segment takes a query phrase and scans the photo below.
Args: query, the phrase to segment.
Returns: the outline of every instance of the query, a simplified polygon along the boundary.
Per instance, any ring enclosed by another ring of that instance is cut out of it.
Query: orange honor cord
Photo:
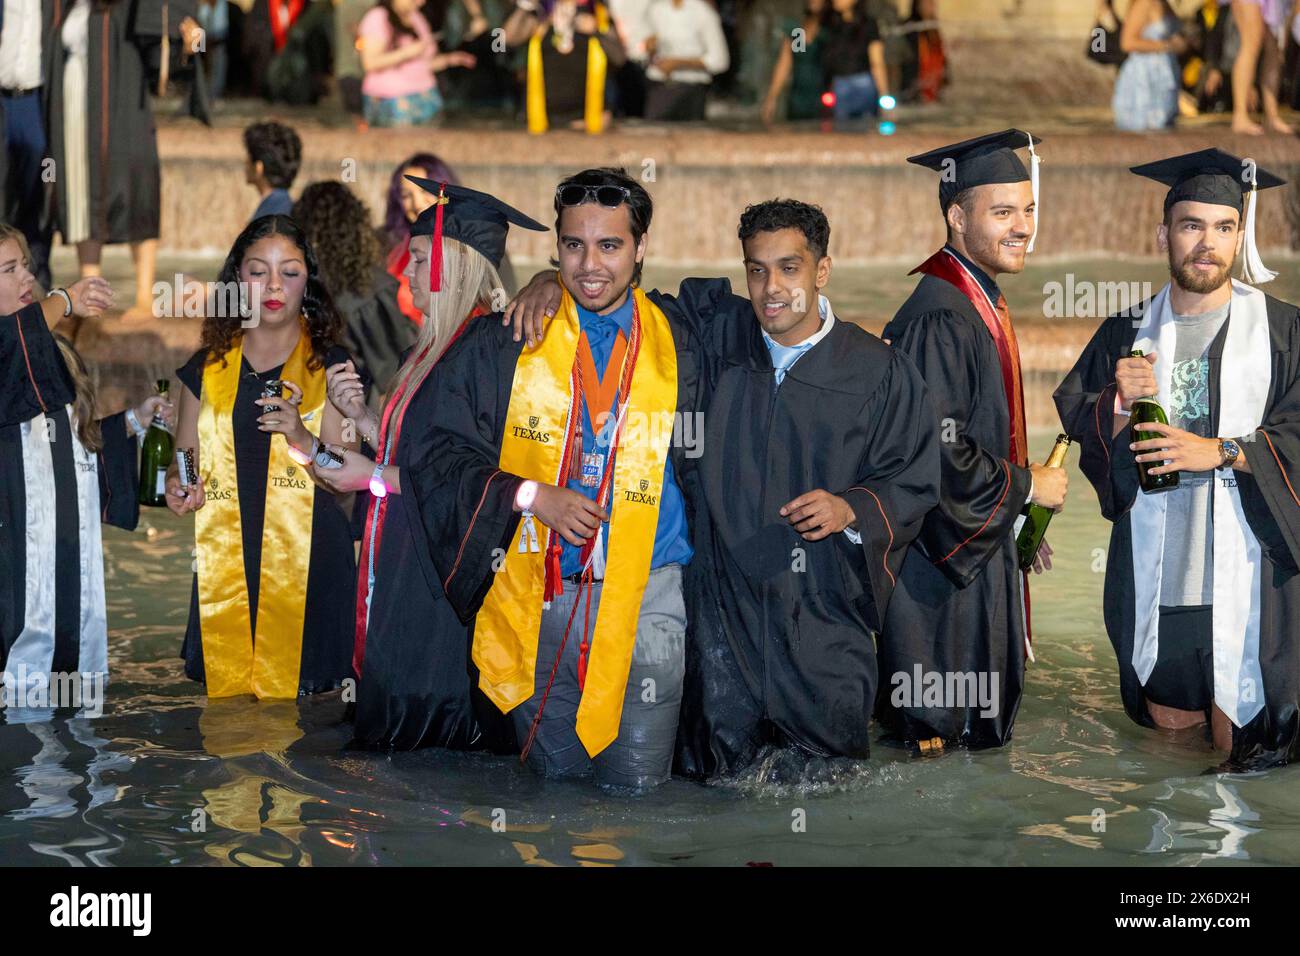
[[[569,436],[575,427],[583,393],[581,367],[585,360],[591,363],[590,376],[599,382],[598,390],[601,395],[606,395],[606,383],[613,384],[614,378],[608,374],[616,357],[623,363],[618,380],[618,390],[602,408],[613,404],[616,397],[629,395],[642,337],[639,311],[635,300],[630,342],[619,335],[603,381],[596,377],[589,347],[584,334],[580,340],[573,371],[573,396],[569,416],[570,420],[560,475],[566,475],[572,442]],[[578,681],[580,691],[584,689],[591,634],[590,599],[593,576],[590,555],[599,537],[599,532],[580,551],[584,567],[582,577],[548,681],[521,752],[520,761],[525,762],[536,736],[546,701],[557,673],[578,606],[585,590],[584,632],[578,660]],[[547,556],[545,601],[549,602],[554,594],[564,593],[560,571],[561,544],[559,535],[551,530]],[[616,425],[596,502],[603,506],[610,498],[614,459],[623,430],[621,416]],[[557,586],[552,589],[552,575]]]

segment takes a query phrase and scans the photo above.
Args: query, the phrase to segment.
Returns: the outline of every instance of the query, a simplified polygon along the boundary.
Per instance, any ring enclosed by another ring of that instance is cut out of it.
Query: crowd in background
[[[1095,60],[1118,67],[1112,106],[1119,129],[1138,131],[1170,128],[1180,116],[1188,117],[1207,112],[1231,112],[1234,132],[1249,134],[1294,132],[1279,115],[1279,105],[1300,106],[1300,7],[1291,0],[1199,0],[1177,4],[1165,0],[1097,0],[1096,27],[1089,41],[1088,54]],[[1262,125],[1251,117],[1262,114]]]

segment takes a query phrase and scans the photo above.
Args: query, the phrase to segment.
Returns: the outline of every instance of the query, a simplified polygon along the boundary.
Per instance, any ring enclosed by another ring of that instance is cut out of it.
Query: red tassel
[[[585,681],[587,670],[587,661],[591,629],[590,624],[590,610],[593,573],[589,565],[584,572],[583,579],[583,584],[586,590],[586,595],[584,615],[584,633],[580,648],[577,670],[578,681],[580,692],[585,689]]]
[[[445,196],[445,183],[441,183],[438,197],[435,201],[436,206],[435,223],[430,258],[430,272],[429,287],[431,292],[441,291],[441,278],[443,255],[442,245],[444,208],[448,201]]]
[[[561,546],[559,542],[559,536],[553,534],[553,541],[548,545],[545,564],[544,602],[548,603],[558,594],[564,593],[561,571]]]

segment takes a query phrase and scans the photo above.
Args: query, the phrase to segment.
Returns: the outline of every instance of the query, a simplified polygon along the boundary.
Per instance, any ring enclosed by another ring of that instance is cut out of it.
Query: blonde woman
[[[367,410],[359,378],[350,363],[328,369],[329,399],[378,453],[377,463],[357,453],[345,453],[345,466],[332,470],[312,468],[317,481],[333,491],[372,491],[358,572],[354,666],[360,678],[354,742],[364,747],[403,751],[423,746],[501,750],[513,747],[513,733],[498,712],[480,696],[470,669],[468,632],[446,599],[430,553],[455,532],[429,519],[427,504],[402,484],[403,471],[429,455],[429,436],[440,406],[437,366],[468,324],[506,302],[498,271],[510,222],[542,232],[544,227],[491,196],[466,188],[411,178],[441,200],[422,213],[412,226],[408,270],[413,299],[426,315],[416,343],[386,391],[389,397],[381,417]]]
[[[0,354],[3,358],[4,419],[0,426],[0,671],[12,704],[20,707],[72,706],[78,701],[49,697],[55,687],[70,688],[74,685],[52,677],[79,673],[81,702],[94,692],[85,682],[107,680],[107,631],[100,521],[133,530],[137,520],[137,438],[158,411],[170,420],[172,406],[159,396],[150,397],[134,409],[96,420],[93,388],[86,366],[68,340],[50,330],[64,314],[94,315],[111,302],[111,289],[103,278],[89,278],[36,302],[26,242],[20,231],[0,223]]]

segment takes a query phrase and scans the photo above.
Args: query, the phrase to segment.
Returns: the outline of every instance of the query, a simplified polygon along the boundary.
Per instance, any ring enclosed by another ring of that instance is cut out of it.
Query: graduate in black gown
[[[819,208],[791,200],[776,200],[746,209],[740,227],[751,299],[733,295],[727,279],[686,279],[675,297],[651,292],[672,308],[698,349],[701,418],[684,422],[689,467],[679,471],[691,511],[695,558],[683,574],[690,631],[675,769],[694,778],[710,778],[742,771],[769,744],[805,755],[866,757],[877,682],[875,643],[906,550],[938,496],[938,438],[921,379],[909,360],[852,324],[838,321],[821,290],[830,279],[829,224]],[[547,272],[537,275],[509,310],[532,336],[545,328],[537,316],[557,306],[557,288]]]
[[[497,269],[503,257],[509,224],[544,232],[545,227],[491,196],[462,187],[411,177],[412,181],[448,201],[428,207],[412,225],[408,274],[413,300],[425,315],[419,336],[397,373],[381,416],[366,408],[360,377],[353,366],[329,368],[330,400],[355,423],[361,436],[377,451],[377,461],[349,453],[341,470],[313,469],[317,482],[335,491],[370,491],[356,592],[354,668],[360,676],[353,744],[367,748],[403,751],[425,746],[502,751],[513,749],[515,739],[507,721],[481,694],[469,652],[469,631],[443,593],[442,580],[432,559],[434,544],[422,498],[412,492],[409,469],[430,454],[431,434],[447,402],[438,385],[442,355],[484,318],[501,283]],[[440,228],[438,282],[431,283],[431,258],[435,234]]]
[[[1105,576],[1104,620],[1117,656],[1124,709],[1139,725],[1174,729],[1203,725],[1231,769],[1259,768],[1293,761],[1300,744],[1300,362],[1300,310],[1252,287],[1273,278],[1255,252],[1253,210],[1257,191],[1283,183],[1251,162],[1211,149],[1133,168],[1168,187],[1157,242],[1169,255],[1171,282],[1146,303],[1105,320],[1054,396],[1064,426],[1080,447],[1080,466],[1096,490],[1104,517],[1113,522]],[[1127,421],[1134,401],[1155,394],[1171,422],[1142,426],[1155,436],[1135,444]],[[1140,489],[1138,461],[1156,475],[1178,474],[1177,487],[1149,494]],[[1240,257],[1245,283],[1231,280],[1232,263]]]
[[[42,707],[51,689],[51,675],[79,673],[85,680],[106,681],[108,669],[101,522],[132,529],[138,521],[136,435],[165,401],[158,396],[147,400],[140,408],[95,420],[93,390],[84,364],[68,342],[50,331],[65,314],[94,315],[111,302],[111,288],[99,277],[82,280],[64,294],[54,293],[42,302],[35,302],[25,240],[15,228],[0,224],[0,397],[0,671],[12,704]]]
[[[716,297],[700,324],[709,383],[699,466],[701,496],[692,535],[697,556],[688,570],[689,641],[677,759],[678,771],[700,779],[743,770],[767,743],[822,757],[866,757],[877,686],[876,643],[907,549],[939,494],[939,442],[922,379],[909,360],[854,324],[836,319],[822,290],[830,280],[829,225],[819,208],[791,200],[775,200],[747,208],[739,225],[750,300],[727,294]]]
[[[354,549],[349,527],[350,500],[340,501],[311,482],[304,463],[317,437],[356,446],[356,436],[345,435],[342,415],[327,401],[325,368],[350,360],[339,344],[343,326],[320,279],[311,246],[292,219],[274,214],[250,222],[234,242],[218,280],[222,289],[238,288],[242,315],[218,309],[204,319],[202,347],[176,372],[181,381],[177,449],[193,449],[198,475],[188,484],[174,461],[167,475],[167,506],[177,514],[195,513],[196,572],[182,653],[187,677],[205,683],[208,697],[240,696],[286,699],[336,688],[351,675],[352,596],[355,586]],[[268,383],[293,383],[285,395],[265,398]]]
[[[882,677],[878,716],[887,730],[910,744],[956,743],[973,748],[1003,745],[1009,739],[1020,702],[1029,645],[1027,579],[1018,568],[1014,536],[1021,510],[1031,501],[1056,509],[1063,504],[1067,481],[1065,471],[1028,462],[1019,356],[1013,325],[994,277],[1021,271],[1035,231],[1037,185],[1014,150],[1039,142],[1019,130],[1005,130],[908,159],[940,173],[939,199],[948,230],[948,244],[914,271],[924,273],[914,292],[882,332],[883,338],[912,359],[929,387],[942,454],[941,496],[904,562],[885,625],[880,654]],[[1044,545],[1039,558],[1050,568],[1050,546]]]

